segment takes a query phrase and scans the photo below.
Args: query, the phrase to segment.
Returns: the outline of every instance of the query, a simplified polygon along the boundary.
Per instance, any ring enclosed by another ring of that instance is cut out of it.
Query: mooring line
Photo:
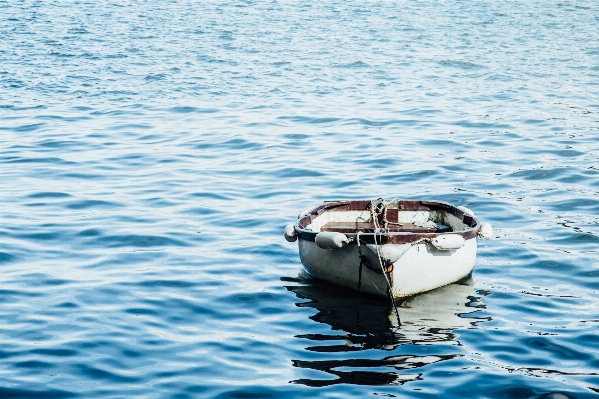
[[[398,310],[393,297],[392,289],[391,284],[388,278],[383,265],[382,260],[382,256],[376,237],[377,233],[381,235],[381,230],[378,226],[377,220],[378,218],[378,214],[375,214],[375,208],[374,203],[371,199],[371,213],[375,229],[373,234],[375,247],[377,251],[377,254],[381,268],[382,273],[384,276],[387,283],[389,296],[397,318],[398,326],[400,327],[402,326]],[[386,208],[386,204],[383,203],[384,208]]]

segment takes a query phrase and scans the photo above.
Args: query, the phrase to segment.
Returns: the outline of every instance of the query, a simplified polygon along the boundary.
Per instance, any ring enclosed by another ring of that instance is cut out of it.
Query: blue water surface
[[[506,1],[291,1],[271,0],[207,1],[21,1],[0,1],[0,398],[325,398],[372,397],[457,398],[467,397],[565,399],[597,396],[599,386],[599,3],[588,0]],[[300,211],[328,200],[378,197],[439,200],[466,206],[495,228],[495,239],[481,242],[472,279],[413,299],[401,309],[403,329],[392,329],[389,303],[302,277],[297,245],[285,242],[281,231]]]

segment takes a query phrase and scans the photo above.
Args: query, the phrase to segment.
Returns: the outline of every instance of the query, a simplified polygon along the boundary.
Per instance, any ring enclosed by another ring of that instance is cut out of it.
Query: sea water
[[[599,390],[599,3],[581,0],[515,1],[298,1],[288,0],[190,1],[0,1],[0,398],[300,398],[397,397],[592,398]],[[404,327],[395,330],[389,302],[308,279],[301,272],[297,244],[284,241],[283,227],[296,220],[298,212],[332,199],[432,199],[465,206],[494,227],[494,239],[480,242],[472,278],[411,300],[399,309]]]

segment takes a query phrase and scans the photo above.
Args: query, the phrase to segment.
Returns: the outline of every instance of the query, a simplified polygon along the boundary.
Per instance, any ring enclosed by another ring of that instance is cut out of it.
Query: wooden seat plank
[[[373,223],[365,222],[330,222],[321,227],[320,231],[347,233],[352,234],[357,232],[370,233],[374,232],[375,228]],[[389,225],[388,228],[389,232],[404,232],[427,233],[433,233],[452,232],[451,228],[441,229],[432,229],[418,226],[408,223],[403,223],[399,225]]]

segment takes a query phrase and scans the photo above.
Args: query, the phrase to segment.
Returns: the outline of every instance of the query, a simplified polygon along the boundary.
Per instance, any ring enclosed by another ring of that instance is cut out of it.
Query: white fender
[[[297,233],[293,224],[289,224],[285,227],[284,232],[285,239],[289,242],[295,242],[297,239]]]
[[[474,212],[468,208],[464,206],[459,206],[456,208],[460,210],[464,213],[472,217],[474,217]]]
[[[378,253],[377,250],[377,246],[373,244],[366,244],[366,246],[374,255],[378,256],[379,251],[383,260],[387,260],[391,263],[394,263],[410,248],[411,244],[386,244],[378,246]]]
[[[320,232],[315,236],[315,241],[318,246],[323,249],[339,249],[345,247],[349,242],[348,237],[341,233],[335,232]]]
[[[465,240],[462,236],[455,234],[447,234],[445,235],[441,235],[436,237],[431,240],[431,243],[439,250],[450,250],[457,249],[461,248],[464,244]]]
[[[493,231],[492,226],[488,223],[482,223],[478,233],[478,235],[481,239],[486,240],[490,239],[493,235]]]

